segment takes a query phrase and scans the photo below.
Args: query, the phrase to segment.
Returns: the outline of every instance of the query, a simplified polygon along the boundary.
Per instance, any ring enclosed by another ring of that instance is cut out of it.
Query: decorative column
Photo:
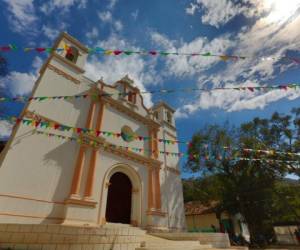
[[[94,178],[96,166],[98,152],[97,149],[93,149],[91,154],[89,170],[88,171],[88,175],[87,177],[85,190],[84,197],[85,200],[92,200],[93,190]],[[96,126],[96,130],[100,130],[102,121],[104,104],[101,102],[99,102],[99,106],[100,105],[97,119]]]
[[[150,128],[148,129],[149,131],[149,136],[150,138],[149,143],[150,157],[156,159],[158,158],[158,149],[157,136],[157,132],[159,131]]]
[[[84,146],[80,146],[79,152],[77,158],[75,170],[73,177],[72,182],[71,190],[69,200],[77,200],[81,198],[80,195],[80,190],[82,175],[85,160],[86,154],[86,147]],[[95,110],[95,104],[96,103],[91,100],[89,111],[86,122],[86,126],[87,128],[91,128],[92,126],[93,118]]]
[[[160,169],[159,168],[155,168],[153,171],[154,178],[155,182],[155,206],[156,210],[161,210],[161,199],[160,182],[160,178],[159,173]]]
[[[70,195],[70,199],[79,199],[80,197],[80,185],[82,174],[85,157],[86,149],[84,146],[80,146],[79,154],[78,155],[75,170],[73,177],[71,189]]]
[[[154,193],[153,186],[154,188],[153,181],[153,167],[148,167],[148,211],[150,211],[154,209],[155,207]]]

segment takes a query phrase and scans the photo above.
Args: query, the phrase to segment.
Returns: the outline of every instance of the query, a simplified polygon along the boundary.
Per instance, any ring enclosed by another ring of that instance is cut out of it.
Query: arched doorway
[[[128,176],[121,172],[115,172],[111,177],[109,181],[108,194],[107,194],[106,217],[106,221],[110,222],[119,223],[130,224],[131,216],[131,211],[132,189],[132,184]]]

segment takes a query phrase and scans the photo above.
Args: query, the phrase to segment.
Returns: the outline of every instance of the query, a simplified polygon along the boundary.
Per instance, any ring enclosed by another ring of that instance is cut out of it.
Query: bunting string
[[[236,87],[218,87],[209,89],[203,88],[190,88],[168,89],[158,89],[156,90],[142,91],[138,93],[143,94],[169,94],[177,92],[181,93],[184,92],[196,92],[198,91],[203,92],[222,91],[220,90],[249,91],[251,92],[260,91],[283,90],[286,91],[290,89],[300,89],[300,83],[291,83],[287,84],[276,85],[266,86],[258,86]],[[123,92],[119,93],[111,93],[91,94],[87,94],[59,96],[48,96],[28,97],[24,96],[8,97],[0,97],[0,102],[11,102],[16,101],[20,102],[35,101],[58,100],[68,100],[85,99],[89,97],[93,98],[106,97],[106,96],[110,97],[114,96],[125,97],[134,94],[138,94],[137,92],[131,93],[133,92]]]
[[[142,148],[123,146],[121,146],[109,143],[110,144],[104,144],[103,147],[108,147],[116,149],[117,148],[137,153],[158,153],[162,155],[165,155],[173,157],[182,158],[182,157],[195,158],[197,157],[201,159],[200,160],[205,162],[214,160],[216,161],[227,160],[236,162],[239,161],[257,161],[269,163],[278,163],[295,164],[299,167],[299,161],[276,160],[272,159],[258,158],[235,157],[228,156],[220,157],[220,156],[215,158],[208,156],[203,157],[198,154],[192,154],[183,153],[179,152],[179,153],[175,152],[150,150]],[[77,143],[82,144],[86,144],[87,142],[80,138],[73,137],[60,135],[52,133],[50,133],[38,130],[34,130],[34,133],[48,136],[49,137],[54,137],[60,139],[77,142]],[[97,147],[99,145],[98,142],[94,141],[90,140],[92,141],[89,141],[89,145],[93,147]]]
[[[115,138],[120,138],[123,134],[110,131],[103,131],[91,129],[75,127],[68,126],[53,122],[43,121],[32,119],[11,117],[6,120],[12,121],[16,124],[22,123],[27,126],[31,126],[37,128],[52,129],[62,131],[71,131],[79,135],[84,134],[90,134],[98,137],[101,135],[106,137]],[[296,156],[300,156],[300,152],[289,152],[277,151],[273,149],[265,150],[258,149],[242,148],[233,147],[233,148],[226,147],[222,147],[223,149],[228,151],[233,150],[240,150],[246,153],[251,153],[255,152],[260,154],[271,155],[277,155]],[[163,143],[168,145],[172,145],[181,143],[186,144],[189,148],[193,144],[189,141],[168,140],[166,139],[156,139],[157,142]],[[138,141],[144,141],[155,140],[154,138],[138,135],[134,135],[133,138]],[[207,152],[208,145],[203,145],[203,151]],[[178,154],[183,154],[182,152]],[[130,135],[126,135],[127,137]]]
[[[108,56],[118,56],[122,55],[127,56],[135,55],[150,56],[164,56],[162,57],[171,56],[176,56],[199,57],[214,57],[219,59],[225,62],[230,61],[235,62],[239,60],[243,60],[255,57],[251,56],[234,55],[224,54],[215,54],[211,52],[195,52],[191,53],[181,52],[176,51],[176,52],[165,51],[155,50],[138,50],[140,51],[132,50],[110,49],[106,49],[99,47],[93,48],[88,48],[88,54],[98,54]],[[19,51],[28,52],[47,53],[51,53],[55,51],[59,53],[66,51],[66,53],[70,53],[71,49],[70,47],[66,45],[62,48],[42,47],[28,47],[22,48],[12,44],[0,46],[0,52],[8,52]],[[291,62],[296,64],[300,64],[300,58],[296,57],[284,56],[278,57],[274,57],[259,57],[259,60],[263,61],[267,60],[272,61],[284,61]]]

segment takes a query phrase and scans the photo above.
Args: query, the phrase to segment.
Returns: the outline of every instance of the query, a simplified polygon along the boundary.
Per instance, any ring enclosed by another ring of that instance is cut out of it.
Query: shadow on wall
[[[80,145],[75,142],[66,141],[65,142],[46,154],[44,157],[45,166],[56,167],[57,170],[53,177],[53,180],[49,188],[49,193],[50,191],[52,195],[48,198],[52,201],[63,201],[69,196],[73,175],[75,165]],[[59,217],[64,218],[65,216],[63,206],[65,205],[54,204],[51,211],[46,218],[42,223],[48,223],[49,219]]]
[[[185,229],[186,225],[183,223],[185,222],[182,191],[182,187],[180,186],[181,182],[181,178],[173,173],[169,171],[166,171],[166,177],[164,183],[161,183],[161,188],[162,190],[166,190],[167,195],[168,193],[168,198],[167,202],[169,211],[168,212],[170,213],[169,218],[168,226],[171,230],[175,231],[182,227],[182,224]],[[176,176],[176,178],[173,177]]]

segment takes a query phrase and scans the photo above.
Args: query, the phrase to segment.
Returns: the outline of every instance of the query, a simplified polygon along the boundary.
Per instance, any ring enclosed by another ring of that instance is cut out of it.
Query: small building
[[[273,226],[276,237],[277,242],[280,244],[289,244],[293,245],[300,244],[297,239],[295,235],[295,230],[300,226],[299,222],[286,222],[282,223],[278,222],[280,223],[274,223]]]
[[[204,204],[199,201],[193,201],[185,203],[185,212],[187,227],[188,231],[193,232],[225,232],[229,234],[233,234],[237,235],[242,234],[246,240],[250,239],[248,228],[240,214],[230,215],[227,211],[218,212],[218,202],[214,201],[207,205]]]

